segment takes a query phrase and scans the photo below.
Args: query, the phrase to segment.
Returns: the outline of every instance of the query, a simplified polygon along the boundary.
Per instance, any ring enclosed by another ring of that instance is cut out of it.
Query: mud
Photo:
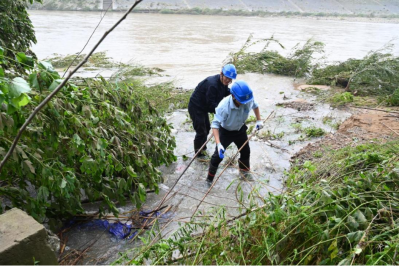
[[[384,143],[399,137],[399,112],[395,113],[395,111],[391,113],[389,112],[361,109],[351,109],[355,114],[342,123],[337,131],[327,135],[320,140],[314,143],[310,143],[291,158],[291,161],[299,161],[314,160],[314,154],[318,151],[324,150],[326,147],[334,149],[338,149],[349,146],[353,147],[364,143],[373,142]]]

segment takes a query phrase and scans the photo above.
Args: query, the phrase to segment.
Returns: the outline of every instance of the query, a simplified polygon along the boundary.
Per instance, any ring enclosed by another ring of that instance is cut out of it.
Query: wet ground
[[[273,115],[266,121],[265,126],[250,142],[251,152],[251,170],[255,182],[246,182],[240,178],[236,161],[225,170],[199,208],[203,213],[214,207],[226,207],[228,215],[233,216],[242,212],[242,206],[249,206],[245,196],[254,188],[259,188],[260,198],[268,193],[280,193],[284,188],[284,171],[289,169],[291,157],[302,148],[310,143],[317,141],[317,138],[304,138],[302,133],[298,131],[298,123],[304,128],[311,126],[322,128],[327,132],[333,132],[335,128],[323,123],[323,118],[327,117],[339,123],[351,115],[346,111],[332,108],[326,104],[318,103],[313,95],[296,89],[292,78],[270,75],[247,74],[240,76],[250,84],[258,84],[253,86],[255,99],[258,101],[263,119],[267,118],[273,110]],[[192,129],[187,110],[178,110],[167,117],[168,121],[173,124],[177,145],[175,152],[178,158],[176,162],[167,167],[161,167],[165,182],[160,185],[160,194],[149,193],[144,209],[149,210],[156,209],[166,193],[170,194],[163,204],[169,207],[169,219],[165,219],[164,223],[169,222],[162,231],[164,235],[168,235],[178,228],[178,222],[188,221],[208,190],[205,180],[208,168],[208,162],[194,161],[171,192],[170,189],[185,169],[193,156],[193,140],[195,133]],[[121,240],[100,227],[75,226],[63,235],[64,239],[68,239],[66,251],[75,249],[82,250],[92,244],[79,263],[88,264],[108,264],[114,261],[118,256],[118,252],[123,252],[130,249],[140,243],[136,241],[132,243],[128,240]],[[226,166],[225,162],[237,153],[237,148],[233,145],[226,149],[226,157],[219,168],[217,176],[221,173]],[[136,209],[132,206],[125,206],[121,208],[122,216],[130,216],[129,212]],[[212,153],[214,146],[213,139],[208,146],[208,153]],[[243,191],[244,201],[239,203],[240,194],[238,187]],[[96,206],[87,206],[88,210],[96,211]]]

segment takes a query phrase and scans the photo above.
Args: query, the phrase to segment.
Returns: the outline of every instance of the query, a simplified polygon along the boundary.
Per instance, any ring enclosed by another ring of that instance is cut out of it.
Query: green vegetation
[[[272,132],[269,130],[262,130],[261,132],[260,130],[259,137],[260,139],[269,140],[278,140],[283,138],[285,134],[284,130],[283,132],[276,133]]]
[[[33,26],[26,10],[28,3],[32,4],[35,1],[41,4],[41,0],[2,0],[0,3],[0,47],[4,47],[2,53],[12,59],[10,60],[2,60],[1,64],[2,70],[8,70],[23,71],[24,68],[20,65],[22,53],[18,56],[18,52],[27,52],[31,44],[36,42]]]
[[[392,19],[399,18],[399,15],[395,14],[383,14],[370,12],[368,13],[356,13],[346,14],[322,12],[310,12],[288,11],[274,12],[259,10],[247,11],[249,10],[231,9],[227,10],[223,9],[199,8],[201,7],[172,9],[168,8],[144,9],[139,7],[133,10],[134,13],[149,13],[172,14],[206,15],[233,16],[246,16],[269,17],[281,16],[286,17],[324,17],[347,18],[355,17],[360,18],[379,18]],[[59,10],[73,11],[77,10],[88,11],[95,11],[99,10],[96,0],[87,0],[83,1],[77,0],[46,0],[42,5],[34,4],[29,6],[32,9]],[[126,11],[123,9],[117,9],[120,11]]]
[[[337,121],[337,120],[330,116],[323,117],[323,121],[322,119],[323,124],[329,125],[332,128],[336,130],[338,130],[339,127],[341,123]]]
[[[308,128],[304,128],[303,131],[305,132],[306,136],[311,138],[314,137],[319,137],[324,135],[325,133],[325,131],[323,129],[314,127],[306,127]]]
[[[92,55],[84,65],[84,70],[96,70],[99,68],[113,68],[118,70],[112,76],[119,77],[146,76],[156,75],[160,75],[159,73],[164,70],[157,68],[147,68],[143,66],[139,65],[133,65],[122,63],[116,63],[109,58],[106,54],[106,52],[97,52]],[[44,59],[49,62],[56,68],[60,68],[65,69],[68,67],[74,67],[81,61],[86,57],[86,54],[78,54],[62,56],[63,55],[54,54],[54,56]]]
[[[86,57],[86,54],[80,54],[68,55],[64,56],[62,55],[54,54],[54,57],[46,58],[45,60],[50,62],[55,68],[66,68],[70,66],[70,65],[75,66]],[[123,64],[117,64],[111,61],[107,56],[105,52],[97,52],[92,55],[88,60],[84,66],[87,67],[99,67],[103,68],[122,67],[127,66]]]
[[[314,85],[326,85],[344,89],[344,92],[322,92],[313,88],[309,88],[306,92],[313,92],[321,97],[326,97],[329,102],[336,106],[342,105],[356,101],[356,104],[362,104],[362,99],[355,99],[354,94],[358,97],[364,97],[371,96],[378,99],[378,102],[392,106],[399,106],[399,57],[393,55],[391,51],[393,47],[389,45],[378,51],[372,51],[362,59],[349,59],[344,62],[336,63],[329,65],[319,63],[320,59],[315,59],[313,54],[323,55],[323,43],[308,40],[302,47],[299,44],[295,46],[287,57],[280,55],[279,52],[268,50],[271,43],[277,43],[280,47],[285,48],[279,41],[272,38],[252,41],[252,35],[250,35],[246,42],[238,52],[230,54],[229,61],[235,64],[239,73],[251,72],[262,73],[271,73],[296,77],[303,77],[307,79],[307,84]],[[267,44],[258,52],[247,52],[248,48],[263,42]],[[371,103],[369,98],[363,100]]]
[[[37,220],[41,221],[45,218],[59,218],[77,214],[83,211],[81,201],[86,197],[91,201],[102,200],[101,213],[107,209],[117,215],[116,202],[123,205],[128,199],[139,207],[146,198],[146,189],[154,189],[158,192],[158,183],[162,181],[161,174],[156,167],[173,162],[176,158],[173,153],[176,143],[171,134],[171,128],[163,117],[164,112],[187,107],[189,92],[176,90],[168,83],[147,87],[128,72],[121,71],[117,78],[108,80],[102,78],[94,79],[76,79],[64,87],[59,94],[37,115],[19,142],[14,153],[0,174],[0,198],[4,197],[12,202],[12,206],[24,209]],[[63,81],[50,63],[43,61],[35,61],[21,53],[20,58],[26,59],[25,70],[30,75],[13,78],[0,67],[0,102],[2,106],[0,117],[0,155],[4,156],[18,130],[35,107],[53,90]],[[11,59],[4,56],[4,50],[0,47],[0,64]]]
[[[144,264],[148,259],[153,264],[217,264],[286,265],[290,264],[359,265],[382,265],[399,263],[399,204],[398,200],[399,180],[398,170],[399,162],[397,152],[399,145],[398,141],[384,145],[372,144],[338,150],[325,150],[325,156],[314,162],[306,162],[293,168],[287,175],[287,189],[280,195],[268,194],[267,198],[259,198],[255,192],[249,196],[251,203],[242,214],[233,218],[227,216],[224,209],[215,209],[214,211],[200,214],[190,222],[185,224],[169,238],[161,239],[153,245],[151,241],[156,232],[151,232],[141,238],[145,245],[132,256],[125,253],[116,263]]]
[[[399,86],[399,58],[390,53],[391,45],[381,50],[371,52],[362,59],[350,59],[344,62],[331,65],[321,68],[322,67],[315,68],[308,82],[310,84],[317,84],[337,86],[343,87],[349,92],[359,95],[373,95],[386,96],[392,94]]]
[[[335,106],[338,106],[343,105],[347,103],[353,102],[354,100],[354,99],[353,95],[349,92],[345,92],[343,93],[338,93],[333,95],[329,101]]]
[[[231,53],[229,61],[234,64],[237,68],[238,73],[244,73],[248,72],[257,73],[271,73],[289,76],[303,77],[312,71],[312,65],[311,65],[314,53],[322,53],[323,51],[324,44],[310,40],[309,40],[301,47],[297,44],[286,58],[275,51],[269,51],[268,48],[271,42],[277,43],[283,48],[285,47],[272,37],[270,38],[256,41],[252,41],[252,35],[250,35],[245,43],[239,51],[235,53]],[[265,45],[261,51],[256,53],[252,52],[247,52],[247,49],[261,42],[265,42]]]
[[[386,101],[387,105],[394,106],[399,106],[399,89],[397,89],[393,91],[393,93],[387,96],[386,97]]]

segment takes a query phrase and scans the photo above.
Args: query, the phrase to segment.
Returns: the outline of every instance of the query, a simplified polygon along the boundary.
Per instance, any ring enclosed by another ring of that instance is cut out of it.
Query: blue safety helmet
[[[237,74],[235,66],[232,64],[226,64],[222,69],[222,71],[223,75],[227,77],[228,78],[232,79],[236,79]]]
[[[231,90],[230,90],[232,95],[234,96],[236,100],[242,104],[245,104],[253,100],[253,93],[251,89],[248,84],[244,81],[240,80],[237,80],[232,86]]]

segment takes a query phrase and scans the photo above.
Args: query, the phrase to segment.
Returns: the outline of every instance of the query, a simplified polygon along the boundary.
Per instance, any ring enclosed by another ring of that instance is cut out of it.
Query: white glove
[[[263,122],[262,120],[257,120],[256,123],[256,130],[260,130],[264,127]]]
[[[225,150],[221,143],[217,144],[218,153],[221,160],[222,159],[224,158],[224,154]]]

